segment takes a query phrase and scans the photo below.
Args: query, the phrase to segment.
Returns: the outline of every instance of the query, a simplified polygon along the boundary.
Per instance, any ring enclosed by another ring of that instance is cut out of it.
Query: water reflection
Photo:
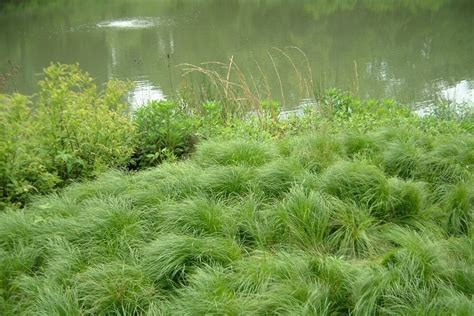
[[[102,28],[106,28],[127,29],[137,29],[154,27],[156,25],[154,20],[150,18],[146,18],[138,19],[134,18],[132,19],[126,19],[111,21],[107,21],[101,22],[97,24],[97,27]]]
[[[136,81],[141,90],[138,95],[173,95],[173,88],[181,86],[181,74],[176,65],[187,63],[197,64],[208,61],[228,62],[231,55],[243,71],[254,73],[257,86],[268,86],[256,76],[260,71],[255,62],[268,61],[261,65],[268,78],[270,90],[268,94],[277,99],[284,92],[289,107],[297,105],[301,100],[290,100],[292,95],[299,96],[300,82],[292,64],[272,47],[296,46],[306,53],[314,75],[315,90],[323,90],[334,87],[349,91],[364,98],[393,98],[405,103],[435,100],[437,96],[456,102],[474,102],[472,87],[474,78],[472,16],[474,0],[421,0],[399,1],[346,0],[334,1],[310,0],[291,1],[283,0],[262,1],[182,0],[178,1],[132,0],[99,1],[89,0],[55,0],[17,12],[0,15],[0,74],[9,68],[8,60],[21,67],[11,90],[26,93],[35,93],[39,73],[52,62],[78,63],[101,83],[113,78]],[[300,72],[306,73],[306,60],[297,54],[294,60]],[[269,51],[274,56],[282,82],[280,87],[272,63],[267,60]],[[196,82],[202,88],[206,83]]]
[[[135,81],[135,86],[134,90],[129,93],[128,100],[134,110],[135,110],[144,105],[152,101],[161,101],[166,99],[166,97],[160,88],[153,85],[150,81],[144,80],[142,81]]]
[[[449,86],[440,87],[441,95],[447,101],[459,104],[468,103],[474,103],[474,81],[463,80],[453,85]]]

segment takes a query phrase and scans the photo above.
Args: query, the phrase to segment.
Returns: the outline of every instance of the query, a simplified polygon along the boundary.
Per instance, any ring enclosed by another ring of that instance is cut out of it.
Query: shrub
[[[101,94],[87,73],[82,72],[77,65],[53,65],[45,70],[45,77],[39,84],[38,97],[34,99],[16,95],[10,97],[0,96],[0,120],[2,124],[2,134],[0,146],[0,162],[2,197],[2,203],[13,203],[24,204],[33,193],[47,193],[55,188],[83,178],[89,178],[109,167],[122,167],[127,165],[133,151],[134,143],[134,127],[127,115],[127,106],[120,101],[128,89],[128,85],[112,81]]]
[[[156,165],[166,159],[173,157],[179,158],[190,153],[196,140],[196,136],[197,122],[182,109],[177,103],[171,102],[158,102],[154,101],[138,109],[135,113],[134,120],[137,130],[137,146],[130,167],[139,169]]]

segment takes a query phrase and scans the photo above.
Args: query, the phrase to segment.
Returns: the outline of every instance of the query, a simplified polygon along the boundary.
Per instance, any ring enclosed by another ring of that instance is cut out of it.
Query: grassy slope
[[[57,315],[104,314],[191,314],[293,314],[297,315],[338,313],[371,314],[441,314],[472,315],[474,311],[473,209],[474,200],[472,168],[474,164],[474,142],[471,136],[432,136],[419,130],[384,129],[365,134],[316,133],[264,143],[245,141],[210,142],[201,144],[193,158],[185,162],[164,164],[158,168],[132,175],[119,172],[109,172],[96,181],[72,186],[60,194],[40,199],[26,209],[0,214],[0,315],[30,314]]]

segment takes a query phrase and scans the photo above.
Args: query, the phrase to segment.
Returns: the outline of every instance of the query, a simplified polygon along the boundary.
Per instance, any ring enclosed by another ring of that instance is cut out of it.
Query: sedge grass
[[[135,173],[111,171],[94,181],[75,184],[57,194],[37,198],[29,207],[19,210],[8,210],[0,214],[0,313],[6,315],[28,314],[43,315],[202,315],[240,314],[251,315],[289,314],[314,315],[347,314],[361,315],[396,314],[418,315],[429,314],[470,315],[474,308],[473,237],[472,142],[469,137],[447,138],[426,132],[384,129],[366,134],[335,134],[331,131],[265,142],[262,146],[251,141],[235,140],[229,142],[212,140],[198,145],[196,153],[187,161],[165,163],[155,168]]]

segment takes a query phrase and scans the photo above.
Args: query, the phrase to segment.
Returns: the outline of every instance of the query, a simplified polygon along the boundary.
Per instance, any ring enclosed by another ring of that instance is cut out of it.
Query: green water
[[[185,86],[189,77],[183,77],[180,64],[213,61],[229,62],[231,56],[243,71],[257,78],[261,74],[256,65],[260,65],[270,83],[272,96],[294,106],[308,95],[301,93],[297,73],[287,57],[273,47],[281,49],[292,58],[301,73],[307,71],[306,62],[298,50],[285,47],[295,46],[306,53],[312,70],[313,84],[315,92],[331,87],[335,87],[350,91],[364,98],[390,97],[410,104],[428,102],[441,98],[459,102],[474,103],[474,0],[394,0],[390,1],[360,0],[335,1],[303,0],[161,0],[70,0],[56,1],[52,0],[0,12],[0,73],[8,72],[13,67],[19,67],[3,89],[25,93],[33,93],[43,68],[53,62],[78,63],[102,83],[112,78],[127,79],[137,82],[132,98],[135,103],[172,96],[176,88]],[[277,79],[275,67],[281,79],[281,87]]]

